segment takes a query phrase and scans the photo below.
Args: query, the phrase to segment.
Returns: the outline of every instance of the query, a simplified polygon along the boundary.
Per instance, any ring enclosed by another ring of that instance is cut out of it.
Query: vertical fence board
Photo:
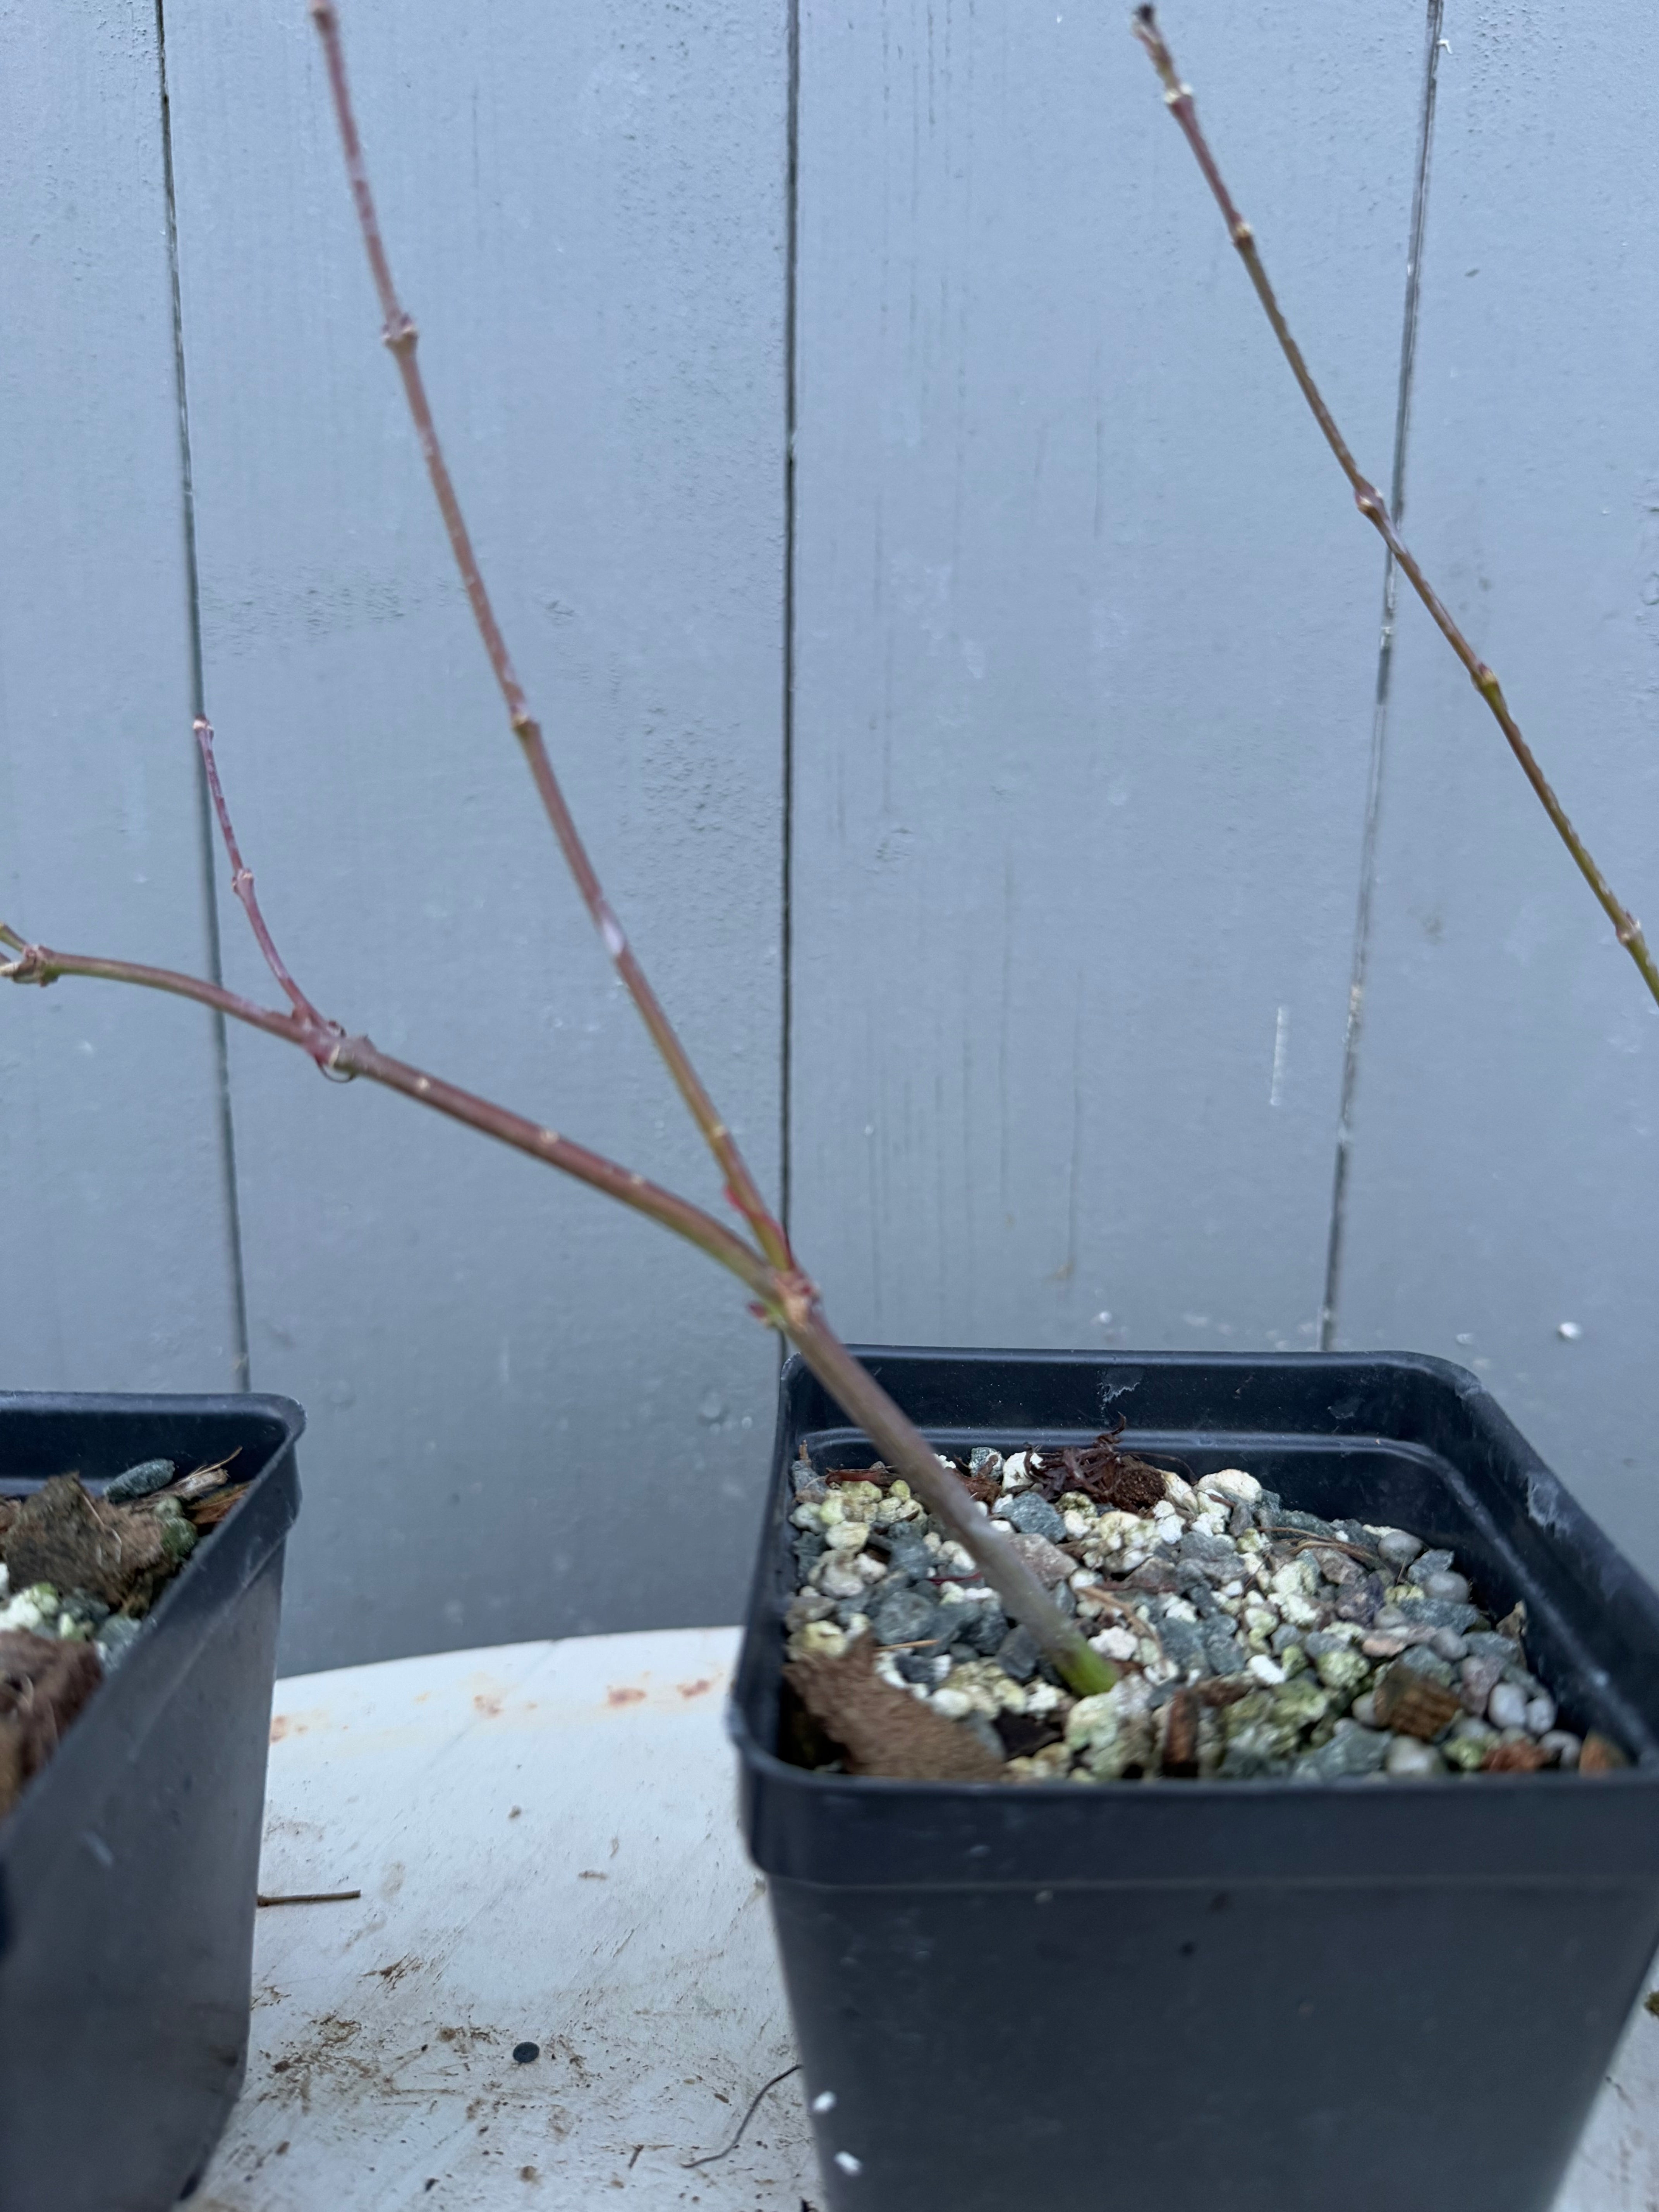
[[[1408,1342],[1472,1364],[1586,1502],[1651,1573],[1659,1569],[1659,1501],[1650,1449],[1659,1404],[1651,1349],[1659,1212],[1656,1012],[1467,680],[1414,603],[1402,606],[1382,819],[1374,946],[1361,1060],[1340,1335],[1350,1345]],[[1659,425],[1653,406],[1659,307],[1649,274],[1659,217],[1659,158],[1648,94],[1659,68],[1659,23],[1641,10],[1565,18],[1551,8],[1459,0],[1447,9],[1409,473],[1407,538],[1486,656],[1572,816],[1625,899],[1650,924],[1659,918],[1659,763],[1653,736],[1659,685]]]
[[[787,43],[782,0],[718,0],[693,22],[667,0],[468,10],[358,0],[343,21],[382,216],[456,474],[508,637],[617,908],[763,1182],[778,1174]],[[322,1006],[378,1041],[720,1204],[714,1181],[568,886],[469,623],[378,325],[305,9],[233,10],[180,0],[169,7],[184,316],[198,494],[205,669],[227,780],[269,915],[297,972]],[[301,1397],[313,1418],[289,1617],[289,1663],[307,1666],[504,1638],[730,1618],[745,1575],[775,1353],[724,1277],[598,1199],[369,1087],[327,1089],[304,1061],[255,1036],[234,1043],[253,1380]],[[231,912],[226,959],[239,982],[264,988]]]
[[[793,1180],[800,1243],[846,1324],[890,1340],[1236,1346],[1312,1343],[1321,1299],[1378,628],[1382,567],[1285,371],[1201,182],[1119,13],[904,0],[865,8],[807,0],[801,57],[797,657],[793,826]],[[1390,451],[1421,71],[1422,9],[1340,3],[1317,14],[1276,1],[1182,9],[1177,52],[1290,312],[1359,451],[1382,473]]]
[[[44,942],[202,971],[210,957],[191,726],[191,659],[161,94],[154,7],[146,0],[41,8],[0,4],[0,483],[4,485],[0,621],[0,917]],[[66,981],[43,994],[0,993],[0,1381],[15,1389],[230,1389],[236,1382],[234,1279],[217,1060],[210,1024],[196,1008],[112,986]]]

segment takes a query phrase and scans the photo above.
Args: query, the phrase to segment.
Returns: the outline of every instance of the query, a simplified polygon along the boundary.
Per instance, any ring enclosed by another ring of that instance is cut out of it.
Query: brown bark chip
[[[1178,1689],[1168,1702],[1162,1760],[1162,1772],[1170,1778],[1195,1778],[1199,1771],[1199,1704],[1190,1689]]]
[[[1539,1771],[1550,1764],[1549,1754],[1533,1741],[1504,1740],[1492,1746],[1482,1762],[1483,1771],[1489,1772]]]
[[[121,1606],[137,1585],[169,1571],[159,1522],[152,1512],[94,1501],[72,1475],[54,1477],[20,1505],[0,1540],[0,1557],[3,1557],[14,1590],[45,1582],[61,1592],[83,1589],[113,1607]]]
[[[1377,1720],[1382,1726],[1427,1741],[1439,1734],[1463,1709],[1458,1695],[1409,1668],[1395,1664],[1379,1678],[1374,1694]]]
[[[1626,1769],[1630,1763],[1623,1750],[1603,1733],[1592,1730],[1585,1737],[1578,1765],[1579,1773],[1604,1774]]]
[[[784,1676],[814,1720],[842,1751],[850,1773],[899,1778],[969,1782],[997,1780],[1003,1765],[970,1732],[875,1675],[876,1645],[868,1637],[859,1639],[840,1656],[814,1655],[787,1665]]]
[[[28,1781],[49,1760],[61,1736],[100,1680],[102,1666],[94,1648],[82,1642],[62,1642],[15,1631],[0,1632],[0,1819],[5,1816]]]

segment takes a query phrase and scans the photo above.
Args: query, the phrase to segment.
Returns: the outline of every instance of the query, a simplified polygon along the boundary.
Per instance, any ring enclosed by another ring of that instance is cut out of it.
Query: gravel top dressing
[[[1026,1630],[1011,1624],[964,1549],[938,1531],[907,1485],[879,1468],[820,1474],[803,1460],[793,1471],[797,1590],[787,1612],[791,1755],[818,1770],[928,1779],[1099,1783],[1164,1778],[1401,1781],[1513,1771],[1610,1771],[1627,1760],[1605,1735],[1574,1733],[1528,1663],[1523,1606],[1494,1621],[1449,1551],[1428,1549],[1410,1530],[1297,1512],[1242,1468],[1209,1474],[1194,1484],[1123,1451],[1105,1436],[1086,1450],[974,1451],[963,1469],[970,1489],[1121,1676],[1109,1692],[1077,1700],[1066,1692]]]

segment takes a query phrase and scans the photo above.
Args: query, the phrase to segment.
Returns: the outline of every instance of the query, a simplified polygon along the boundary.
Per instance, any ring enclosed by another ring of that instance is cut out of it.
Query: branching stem
[[[319,1014],[269,1009],[209,981],[142,963],[64,952],[31,943],[0,922],[0,942],[19,957],[0,963],[0,981],[46,987],[65,976],[114,981],[191,1000],[306,1051],[329,1074],[364,1077],[579,1180],[684,1238],[736,1275],[751,1293],[757,1315],[787,1335],[850,1419],[971,1555],[1011,1615],[1025,1625],[1079,1694],[1103,1690],[1115,1680],[1115,1671],[1059,1612],[1030,1569],[1000,1530],[993,1528],[910,1419],[836,1335],[823,1316],[814,1287],[797,1269],[778,1270],[727,1226],[688,1200],[530,1119],[378,1049],[366,1036],[352,1036]]]
[[[1109,1688],[1116,1673],[1063,1615],[1004,1530],[994,1527],[908,1418],[827,1324],[815,1286],[796,1265],[784,1227],[769,1210],[622,932],[571,816],[494,613],[438,437],[416,356],[416,331],[395,294],[351,103],[333,0],[312,0],[312,13],[322,40],[346,167],[386,329],[459,571],[497,683],[562,851],[606,949],[726,1178],[726,1191],[754,1236],[754,1245],[696,1205],[529,1119],[388,1054],[320,1014],[292,977],[267,927],[224,799],[210,724],[200,719],[195,731],[237,896],[267,964],[290,1005],[281,1013],[203,979],[133,963],[62,952],[30,943],[1,923],[0,941],[18,956],[0,964],[0,981],[46,987],[65,975],[117,981],[188,998],[305,1050],[327,1075],[372,1080],[550,1165],[641,1213],[705,1252],[746,1285],[757,1315],[787,1335],[844,1412],[969,1554],[1011,1614],[1029,1629],[1073,1689],[1084,1695]]]
[[[1656,1000],[1659,1002],[1659,971],[1637,920],[1620,902],[1572,823],[1514,719],[1494,671],[1481,659],[1402,540],[1380,492],[1360,471],[1291,334],[1264,269],[1251,227],[1238,213],[1199,122],[1192,90],[1181,79],[1151,4],[1135,9],[1133,32],[1148,53],[1164,88],[1165,102],[1187,138],[1297,383],[1351,488],[1360,513],[1371,521],[1492,714],[1524,775]]]

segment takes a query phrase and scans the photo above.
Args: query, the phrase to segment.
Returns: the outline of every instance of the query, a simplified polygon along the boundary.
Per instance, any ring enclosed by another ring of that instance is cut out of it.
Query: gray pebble
[[[910,1644],[933,1638],[939,1630],[942,1608],[931,1595],[917,1588],[883,1586],[878,1598],[868,1607],[872,1629],[878,1642],[884,1644]]]
[[[114,1479],[108,1486],[104,1495],[110,1503],[127,1503],[147,1497],[172,1481],[176,1471],[175,1463],[169,1460],[158,1458],[136,1464]]]
[[[1207,1674],[1211,1670],[1202,1630],[1199,1625],[1176,1619],[1164,1619],[1158,1621],[1158,1634],[1168,1658],[1182,1676]]]
[[[1524,1723],[1528,1732],[1535,1737],[1542,1738],[1554,1729],[1557,1716],[1556,1703],[1547,1694],[1540,1694],[1529,1701],[1527,1706]]]
[[[1465,1636],[1473,1628],[1479,1617],[1476,1608],[1470,1603],[1432,1597],[1425,1593],[1422,1597],[1401,1607],[1401,1611],[1407,1623],[1427,1630],[1447,1629]]]
[[[1565,1730],[1551,1730],[1540,1739],[1541,1748],[1553,1756],[1556,1764],[1564,1770],[1572,1770],[1577,1767],[1582,1750],[1582,1741],[1577,1735]]]
[[[1335,1601],[1335,1611],[1339,1619],[1365,1626],[1372,1623],[1382,1601],[1384,1585],[1381,1577],[1375,1574],[1368,1574],[1343,1589]]]
[[[1430,1648],[1442,1659],[1453,1662],[1460,1661],[1468,1656],[1468,1647],[1466,1638],[1455,1631],[1447,1628],[1438,1628],[1432,1632]]]
[[[890,1544],[888,1553],[888,1578],[921,1582],[930,1579],[935,1559],[920,1539],[907,1536],[895,1538]]]
[[[1358,1725],[1369,1730],[1376,1729],[1378,1725],[1374,1692],[1368,1692],[1355,1699],[1351,1710],[1352,1718]]]
[[[962,1639],[971,1646],[979,1656],[994,1656],[1010,1631],[1012,1624],[1000,1604],[992,1600],[983,1601],[971,1609],[973,1617],[958,1632]]]
[[[1003,1455],[994,1448],[976,1447],[970,1451],[969,1457],[969,1468],[970,1474],[999,1474],[1003,1467]]]
[[[1492,1692],[1502,1678],[1503,1662],[1493,1656],[1472,1652],[1462,1662],[1460,1670],[1460,1695],[1467,1711],[1474,1715],[1484,1715]]]
[[[1216,1674],[1224,1676],[1244,1672],[1249,1654],[1228,1622],[1224,1619],[1205,1624],[1203,1634],[1205,1651],[1211,1668]]]
[[[1392,1777],[1405,1778],[1422,1778],[1443,1773],[1445,1770],[1440,1756],[1432,1746],[1407,1735],[1395,1735],[1389,1740],[1384,1763],[1385,1771]]]
[[[1452,1688],[1455,1679],[1454,1670],[1449,1662],[1441,1658],[1427,1644],[1415,1644],[1407,1650],[1399,1664],[1447,1689]]]
[[[1377,1553],[1391,1565],[1401,1568],[1408,1566],[1423,1550],[1420,1540],[1402,1530],[1390,1529],[1375,1540]]]
[[[1273,1631],[1269,1640],[1271,1650],[1277,1656],[1281,1656],[1293,1646],[1303,1642],[1304,1632],[1291,1623],[1285,1622]],[[1307,1647],[1311,1651],[1313,1648],[1310,1642]]]
[[[1448,1570],[1432,1574],[1424,1578],[1421,1585],[1429,1599],[1460,1605],[1467,1604],[1470,1595],[1470,1587],[1466,1578],[1454,1571]]]
[[[1194,1566],[1208,1578],[1226,1582],[1240,1576],[1243,1562],[1236,1546],[1227,1538],[1212,1535],[1200,1529],[1191,1529],[1182,1535],[1176,1547],[1176,1556],[1182,1564]]]
[[[1482,1658],[1496,1659],[1501,1669],[1516,1663],[1516,1644],[1512,1639],[1489,1630],[1483,1631],[1472,1628],[1465,1632],[1471,1655]]]
[[[1495,1726],[1501,1729],[1523,1729],[1526,1726],[1528,1702],[1525,1692],[1511,1683],[1501,1680],[1491,1692],[1487,1709],[1488,1717]]]
[[[1293,1769],[1297,1779],[1327,1781],[1370,1775],[1381,1770],[1393,1740],[1388,1734],[1358,1724],[1351,1718],[1338,1720],[1332,1736],[1325,1745],[1304,1754]]]
[[[1405,1579],[1409,1583],[1423,1588],[1436,1575],[1453,1569],[1454,1555],[1449,1550],[1435,1550],[1422,1553],[1407,1569]]]
[[[106,1620],[96,1632],[93,1639],[103,1659],[106,1668],[112,1670],[122,1662],[143,1631],[143,1623],[118,1613]]]
[[[799,1577],[805,1581],[812,1567],[826,1550],[824,1537],[815,1531],[800,1531],[793,1538],[793,1549]]]
[[[1000,1500],[994,1509],[994,1515],[1021,1533],[1037,1535],[1056,1544],[1065,1540],[1066,1534],[1064,1520],[1057,1510],[1032,1489],[1009,1499]]]
[[[1276,1528],[1289,1528],[1328,1540],[1336,1536],[1337,1532],[1333,1523],[1313,1515],[1279,1506],[1271,1515],[1262,1516]]]
[[[1041,1656],[1040,1648],[1030,1631],[1021,1624],[1012,1628],[998,1648],[994,1656],[1004,1673],[1017,1682],[1027,1683],[1036,1671]]]

